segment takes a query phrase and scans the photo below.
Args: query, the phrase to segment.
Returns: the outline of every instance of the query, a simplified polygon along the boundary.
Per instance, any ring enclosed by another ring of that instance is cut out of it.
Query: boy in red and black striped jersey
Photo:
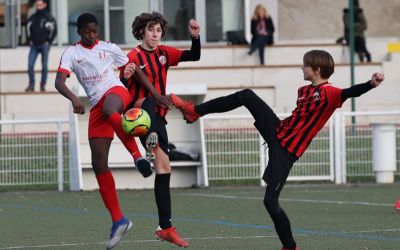
[[[159,219],[159,227],[155,233],[155,237],[165,240],[182,247],[187,247],[189,244],[180,237],[171,223],[171,208],[170,185],[171,169],[169,158],[168,138],[167,134],[165,117],[169,109],[156,103],[153,95],[150,93],[141,85],[139,80],[128,76],[126,70],[121,70],[121,77],[124,72],[125,82],[130,92],[132,99],[131,106],[140,107],[146,110],[150,115],[152,122],[151,128],[146,136],[140,138],[142,143],[146,149],[146,155],[148,159],[154,160],[154,164],[156,173],[155,182],[155,196],[158,209]],[[133,63],[143,71],[160,95],[166,96],[167,72],[170,66],[177,66],[179,62],[186,61],[196,61],[200,59],[201,47],[199,34],[200,28],[196,20],[191,19],[189,22],[189,31],[192,41],[192,45],[190,50],[180,50],[171,46],[160,45],[161,38],[165,35],[167,28],[167,21],[160,13],[155,12],[151,13],[143,13],[135,18],[132,25],[132,33],[137,40],[142,40],[142,44],[138,46],[128,53],[129,62]]]
[[[245,105],[255,119],[255,126],[268,144],[269,152],[269,161],[262,178],[267,183],[264,204],[273,221],[278,235],[283,245],[283,249],[298,249],[293,237],[289,220],[278,201],[280,193],[294,163],[302,155],[313,139],[337,108],[341,107],[345,100],[352,97],[357,97],[378,86],[384,79],[384,75],[380,73],[374,73],[371,80],[362,84],[358,84],[346,89],[341,89],[333,86],[327,81],[334,71],[334,60],[328,52],[319,50],[311,50],[304,55],[302,68],[304,76],[304,80],[311,81],[312,84],[300,87],[298,91],[297,106],[289,117],[281,121],[267,104],[250,89],[246,89],[227,96],[217,98],[198,105],[187,102],[172,94],[170,98],[173,105],[181,110],[186,121],[190,123],[195,121],[201,116],[211,113],[226,112]]]

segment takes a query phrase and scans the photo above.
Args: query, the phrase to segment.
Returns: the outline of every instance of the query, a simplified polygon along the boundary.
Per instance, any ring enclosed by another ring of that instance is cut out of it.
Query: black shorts
[[[289,153],[286,149],[281,146],[280,142],[275,139],[270,141],[268,145],[268,157],[269,157],[267,166],[264,172],[262,179],[269,185],[274,188],[279,189],[284,185],[292,167],[294,163],[297,159],[293,154]]]
[[[260,98],[256,95],[251,94],[251,100],[248,100],[247,107],[251,113],[255,120],[254,125],[268,145],[268,154],[269,158],[267,166],[262,177],[265,182],[275,188],[280,189],[285,183],[291,169],[294,163],[298,158],[282,147],[280,143],[276,138],[276,129],[280,124],[280,120],[269,106]]]
[[[155,115],[155,121],[151,121],[156,123],[153,125],[155,125],[154,129],[158,136],[159,143],[159,147],[168,155],[169,155],[169,144],[167,132],[166,128],[166,124],[165,119],[161,118],[161,117],[157,112]],[[147,137],[147,135],[145,136],[140,137],[140,140],[144,148]]]

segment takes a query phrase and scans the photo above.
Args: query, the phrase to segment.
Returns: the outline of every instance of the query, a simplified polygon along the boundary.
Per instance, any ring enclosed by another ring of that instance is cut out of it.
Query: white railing
[[[378,122],[390,122],[400,124],[400,111],[391,111],[389,112],[336,112],[324,128],[320,131],[302,157],[294,164],[288,180],[323,180],[334,181],[338,184],[346,183],[348,177],[373,177],[375,174],[372,168],[372,139],[371,124]],[[254,120],[250,115],[244,116],[220,116],[206,116],[201,119],[202,127],[203,160],[204,174],[208,180],[257,179],[261,177],[268,161],[268,155],[262,139],[253,125]],[[396,132],[397,169],[395,175],[400,175],[400,133]],[[355,117],[357,123],[353,126],[350,117]],[[278,116],[283,117],[287,114]],[[399,125],[397,131],[400,131]]]
[[[205,158],[202,165],[207,168],[208,180],[259,179],[262,175],[268,161],[268,157],[267,148],[261,136],[252,124],[254,120],[250,115],[242,116],[218,116],[207,116],[202,118],[203,154]],[[288,180],[298,181],[305,180],[334,180],[333,130],[333,122],[331,121],[317,136],[301,159],[295,163]],[[265,184],[261,181],[261,185]],[[287,115],[283,114],[280,117]]]
[[[372,143],[372,125],[376,123],[383,123],[400,124],[400,111],[376,111],[372,112],[337,112],[334,117],[335,123],[335,179],[335,183],[339,184],[346,183],[349,177],[363,177],[361,176],[370,177],[375,176],[372,165],[373,165],[373,161],[372,156],[373,152]],[[396,134],[397,169],[394,175],[400,175],[400,134],[398,131]],[[356,123],[352,124],[352,119],[356,119]],[[400,127],[395,130],[399,131]]]
[[[68,148],[68,128],[64,130],[64,125],[69,123],[69,119],[46,119],[42,120],[0,120],[0,186],[35,185],[58,184],[58,190],[63,192],[64,184],[64,172],[68,173],[68,168],[64,171],[64,161],[68,159],[68,154],[63,154]],[[46,129],[43,128],[45,124]]]
[[[0,121],[0,186],[19,185],[58,184],[58,190],[63,191],[65,179],[69,178],[69,185],[71,190],[82,190],[82,177],[80,169],[76,116],[72,115],[68,119],[42,120]],[[374,177],[372,166],[372,128],[371,124],[379,122],[388,122],[400,124],[400,111],[398,112],[336,112],[334,116],[314,139],[305,153],[294,165],[288,180],[323,180],[334,181],[338,184],[346,183],[349,177]],[[260,179],[268,161],[268,156],[263,139],[253,125],[254,119],[250,116],[223,116],[207,116],[200,119],[203,167],[198,169],[198,176],[207,187],[210,180]],[[397,165],[396,175],[400,175],[400,125],[397,125],[396,139]],[[356,125],[352,125],[351,117],[356,117]],[[69,161],[69,169],[63,165],[65,161]]]

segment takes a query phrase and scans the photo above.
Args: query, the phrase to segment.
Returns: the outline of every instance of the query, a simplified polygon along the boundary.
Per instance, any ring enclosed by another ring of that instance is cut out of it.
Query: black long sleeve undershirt
[[[368,82],[360,84],[357,84],[348,88],[342,90],[342,92],[341,96],[342,102],[346,101],[349,98],[354,97],[358,97],[365,93],[374,88],[371,84],[371,81],[368,81]]]
[[[200,37],[196,38],[191,37],[192,42],[191,49],[189,50],[184,50],[181,56],[180,60],[181,62],[186,61],[197,61],[200,59],[201,53],[201,48]]]

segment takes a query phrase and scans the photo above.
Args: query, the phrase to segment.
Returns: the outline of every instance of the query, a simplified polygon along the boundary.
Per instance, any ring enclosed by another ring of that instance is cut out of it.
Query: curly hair
[[[148,24],[152,26],[159,23],[161,27],[162,31],[162,37],[164,37],[166,33],[167,29],[167,26],[168,22],[161,13],[155,12],[151,12],[153,13],[143,13],[138,16],[136,16],[132,24],[132,33],[134,37],[138,40],[142,40],[143,39],[144,31]]]

